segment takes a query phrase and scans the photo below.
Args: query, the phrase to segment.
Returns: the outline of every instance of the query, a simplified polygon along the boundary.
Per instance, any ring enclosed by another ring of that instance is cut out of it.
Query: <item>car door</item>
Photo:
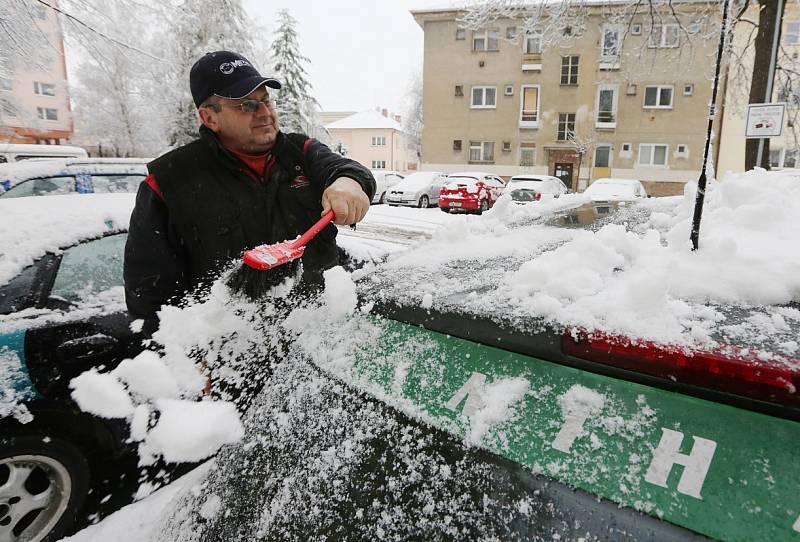
[[[67,249],[59,256],[51,272],[43,278],[36,306],[63,311],[63,318],[54,319],[47,323],[27,330],[25,338],[25,359],[33,382],[39,392],[47,397],[61,397],[68,393],[68,381],[91,367],[111,368],[127,357],[134,357],[142,348],[130,327],[132,320],[125,309],[122,274],[123,256],[126,234],[120,233],[84,242]]]

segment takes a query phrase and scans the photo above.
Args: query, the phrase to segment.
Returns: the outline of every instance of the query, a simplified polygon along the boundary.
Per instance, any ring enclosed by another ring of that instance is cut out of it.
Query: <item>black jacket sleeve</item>
[[[160,197],[146,182],[142,182],[139,188],[134,209],[131,216],[128,236],[125,248],[123,271],[126,302],[129,312],[133,317],[154,320],[157,312],[162,305],[183,294],[187,287],[186,267],[180,256],[179,248],[169,237],[168,210],[166,205]]]
[[[349,177],[359,182],[371,202],[376,190],[376,183],[373,176],[369,170],[358,162],[344,157],[332,151],[324,144],[315,139],[311,139],[309,143],[304,147],[305,159],[308,169],[308,173],[312,182],[319,183],[324,189],[340,177]]]

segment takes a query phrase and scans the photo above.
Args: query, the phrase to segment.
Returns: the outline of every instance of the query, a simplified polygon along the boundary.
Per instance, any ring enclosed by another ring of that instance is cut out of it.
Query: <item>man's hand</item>
[[[370,204],[369,198],[359,183],[350,177],[340,177],[333,182],[323,193],[322,197],[323,215],[332,209],[335,215],[334,223],[342,225],[354,224],[362,220],[369,208]]]

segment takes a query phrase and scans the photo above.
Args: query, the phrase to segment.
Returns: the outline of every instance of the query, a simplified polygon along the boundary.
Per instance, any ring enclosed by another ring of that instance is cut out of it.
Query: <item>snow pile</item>
[[[350,274],[341,267],[337,266],[324,272],[325,289],[324,294],[325,299],[328,309],[335,318],[341,318],[351,313],[355,310],[357,302],[356,291],[356,287],[350,277]]]
[[[433,295],[433,308],[471,312],[498,319],[522,322],[537,320],[610,332],[666,343],[711,346],[736,318],[726,307],[762,307],[769,327],[760,334],[763,338],[780,336],[783,351],[795,351],[789,331],[780,327],[798,329],[793,308],[773,307],[800,299],[800,189],[800,182],[789,174],[755,171],[731,177],[723,183],[709,182],[700,234],[700,250],[693,252],[688,241],[695,200],[695,184],[687,184],[684,197],[658,198],[620,205],[620,209],[581,228],[584,210],[598,213],[583,195],[574,194],[532,205],[516,205],[504,195],[484,217],[460,217],[439,229],[430,241],[410,251],[390,256],[378,272],[367,278],[377,298],[387,296],[414,304],[426,304],[427,294]],[[759,334],[754,323],[730,331],[741,336]]]
[[[74,194],[69,195],[0,199],[0,284],[4,284],[29,265],[49,251],[55,252],[80,240],[127,228],[135,200],[135,194]]]
[[[128,393],[123,385],[114,375],[106,373],[100,374],[93,368],[70,380],[71,396],[82,410],[101,417],[112,418],[126,418],[132,416],[134,411],[134,406]]]
[[[167,462],[199,461],[214,454],[223,445],[241,440],[244,430],[238,419],[238,415],[232,403],[219,401],[192,402],[169,399],[161,399],[154,402],[160,414],[157,424],[148,433],[139,454],[162,455]]]

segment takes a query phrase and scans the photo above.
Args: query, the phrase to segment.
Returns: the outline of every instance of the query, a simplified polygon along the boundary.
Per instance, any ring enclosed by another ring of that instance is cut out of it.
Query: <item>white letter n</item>
[[[444,406],[449,410],[455,412],[466,396],[466,401],[463,409],[462,414],[469,417],[476,413],[483,405],[482,392],[486,379],[485,375],[477,372],[473,372],[469,379],[463,385]]]
[[[677,487],[678,492],[700,499],[702,498],[700,493],[717,445],[714,441],[694,436],[694,444],[690,454],[683,454],[679,452],[683,437],[683,433],[664,428],[662,428],[662,436],[659,444],[654,453],[651,463],[645,476],[647,482],[663,487],[667,487],[667,480],[674,464],[684,465],[684,469]]]

